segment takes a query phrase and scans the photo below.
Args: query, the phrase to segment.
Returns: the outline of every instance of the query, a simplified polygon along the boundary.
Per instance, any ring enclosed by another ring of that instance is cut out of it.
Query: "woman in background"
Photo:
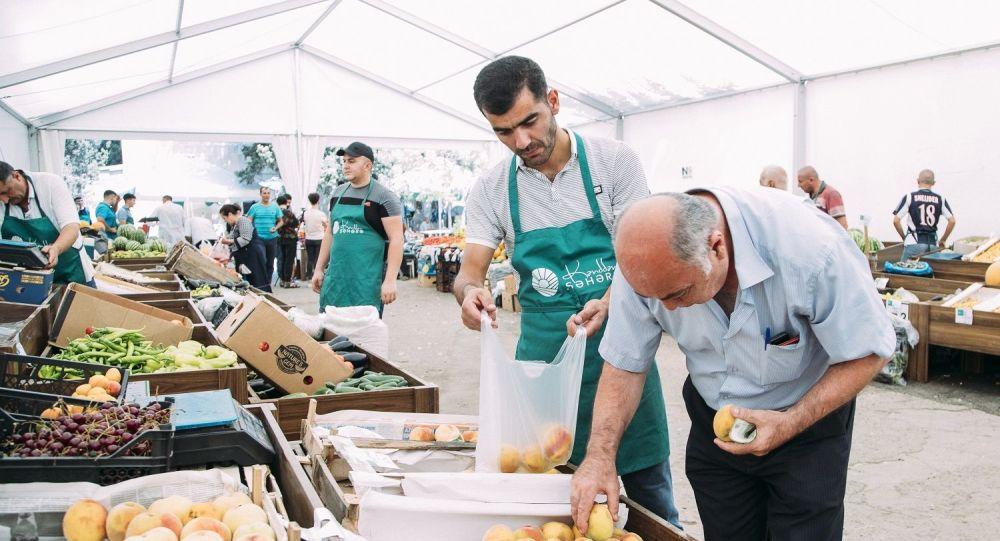
[[[253,286],[267,292],[271,292],[269,275],[267,271],[264,244],[257,234],[252,221],[243,215],[239,207],[231,204],[221,206],[220,214],[227,225],[227,235],[221,239],[222,243],[228,246],[235,261],[236,270]]]

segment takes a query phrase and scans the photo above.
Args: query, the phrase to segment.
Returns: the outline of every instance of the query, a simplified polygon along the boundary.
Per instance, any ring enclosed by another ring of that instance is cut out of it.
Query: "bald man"
[[[868,263],[847,234],[833,220],[816,220],[814,211],[791,194],[729,188],[655,195],[630,206],[621,217],[615,241],[618,266],[613,279],[608,327],[599,349],[605,363],[596,397],[592,431],[586,457],[573,479],[572,502],[575,521],[582,531],[596,494],[605,493],[616,511],[619,487],[613,467],[618,440],[631,415],[664,331],[671,335],[685,356],[689,375],[682,392],[692,424],[686,449],[686,469],[704,526],[706,541],[820,539],[842,538],[845,488],[856,397],[894,351],[895,337],[891,322],[872,284]],[[755,437],[748,443],[724,442],[716,437],[712,422],[717,409],[733,403],[732,415],[756,425]]]
[[[918,175],[917,180],[918,190],[904,196],[894,211],[893,223],[894,227],[904,242],[903,260],[911,259],[938,247],[944,248],[948,239],[956,224],[956,220],[947,199],[931,190],[936,183],[934,172],[925,168]],[[944,234],[938,240],[937,231],[942,218],[948,222]],[[905,232],[902,222],[904,218],[907,222]]]
[[[810,198],[816,207],[836,220],[846,230],[848,226],[843,198],[839,191],[820,179],[819,174],[813,166],[805,166],[797,172],[797,181],[799,186]]]
[[[769,165],[764,167],[760,175],[759,182],[761,186],[766,187],[775,188],[783,191],[787,191],[787,173],[782,167],[775,165]]]

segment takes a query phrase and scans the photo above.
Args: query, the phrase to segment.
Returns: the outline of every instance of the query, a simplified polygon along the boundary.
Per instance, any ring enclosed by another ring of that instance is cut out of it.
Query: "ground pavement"
[[[949,387],[915,384],[903,389],[873,383],[859,396],[846,500],[845,539],[862,541],[931,539],[966,540],[996,539],[1000,498],[1000,452],[996,449],[1000,430],[996,392],[976,395]],[[390,359],[410,371],[440,386],[441,412],[474,414],[478,413],[479,335],[461,326],[453,296],[418,286],[415,280],[399,283],[399,300],[386,309],[385,319],[390,329]],[[690,425],[681,396],[681,386],[687,374],[683,356],[671,339],[665,337],[656,358],[661,374],[668,413],[676,500],[685,529],[701,540],[702,529],[692,491],[684,473],[684,448]],[[277,296],[314,314],[317,309],[317,296],[306,287],[286,290],[276,288]],[[519,330],[516,314],[500,311],[500,334],[512,352]]]

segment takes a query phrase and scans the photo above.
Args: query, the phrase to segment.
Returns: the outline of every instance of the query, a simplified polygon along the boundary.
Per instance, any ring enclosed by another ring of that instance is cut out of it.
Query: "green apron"
[[[330,216],[330,225],[333,237],[328,266],[320,295],[320,313],[327,306],[343,307],[356,306],[375,306],[381,314],[382,306],[381,295],[382,273],[385,263],[385,239],[365,221],[364,211],[375,182],[373,179],[361,205],[341,205],[340,201],[350,185],[338,197]]]
[[[36,205],[42,217],[38,218],[17,218],[10,216],[10,203],[6,204],[2,228],[0,228],[0,237],[7,240],[18,238],[25,242],[31,242],[41,246],[52,245],[59,236],[60,231],[45,214],[41,206],[34,186],[30,179],[27,179],[31,192],[34,196]],[[76,283],[87,284],[87,280],[83,268],[79,250],[71,246],[67,251],[59,255],[53,274],[53,282],[61,284]]]
[[[511,261],[521,278],[518,294],[522,308],[521,331],[516,354],[517,359],[552,361],[566,338],[566,322],[590,300],[602,298],[611,283],[616,261],[611,237],[601,218],[582,138],[575,134],[583,184],[593,216],[564,226],[525,231],[521,229],[516,157],[512,158],[508,178],[509,203],[514,232],[515,249]],[[621,441],[616,464],[619,475],[635,472],[666,461],[670,455],[665,408],[658,372],[655,363],[649,371],[638,408]],[[604,361],[597,351],[605,330],[604,326],[588,341],[579,404],[574,450],[570,461],[576,465],[582,463],[590,434],[594,400]]]

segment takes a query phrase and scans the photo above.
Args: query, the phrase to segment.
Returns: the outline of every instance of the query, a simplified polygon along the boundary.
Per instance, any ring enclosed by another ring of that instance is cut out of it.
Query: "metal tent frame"
[[[481,57],[481,61],[414,89],[368,71],[334,55],[303,43],[336,9],[343,0],[287,0],[183,27],[184,0],[177,0],[177,20],[175,30],[0,76],[0,89],[164,45],[173,45],[167,78],[138,88],[30,120],[0,99],[0,107],[26,126],[33,137],[39,129],[50,129],[55,124],[103,108],[289,51],[293,51],[297,102],[300,52],[353,73],[380,86],[406,96],[449,116],[482,129],[484,140],[492,140],[484,123],[422,94],[422,90],[456,76],[464,71],[558,32],[623,3],[626,0],[611,0],[599,7],[517,45],[497,52],[451,32],[383,0],[360,0],[364,4]],[[811,81],[1000,47],[1000,41],[897,61],[821,74],[806,75],[678,0],[647,0],[650,2],[782,77],[785,82],[693,99],[655,105],[627,113],[564,82],[550,79],[551,85],[567,96],[607,116],[594,122],[616,121],[617,138],[624,138],[624,118],[648,112],[690,105],[795,84],[793,126],[793,162],[796,169],[803,164],[805,153],[805,108],[807,84]],[[296,41],[258,51],[177,76],[174,69],[179,41],[323,2],[330,2],[327,7]],[[297,136],[302,133],[296,117]]]

